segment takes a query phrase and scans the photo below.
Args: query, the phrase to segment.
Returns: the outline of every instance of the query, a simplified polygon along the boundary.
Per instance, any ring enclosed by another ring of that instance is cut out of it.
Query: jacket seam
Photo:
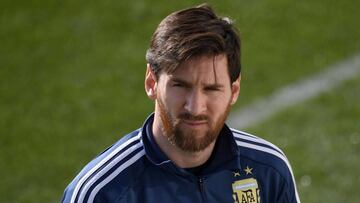
[[[271,165],[264,163],[254,159],[247,156],[241,155],[241,156],[246,158],[254,162],[258,163],[262,165],[264,165],[272,169],[278,174],[279,174],[279,175],[286,184],[288,185],[288,183],[287,178],[284,177],[282,173],[280,173],[280,171]]]

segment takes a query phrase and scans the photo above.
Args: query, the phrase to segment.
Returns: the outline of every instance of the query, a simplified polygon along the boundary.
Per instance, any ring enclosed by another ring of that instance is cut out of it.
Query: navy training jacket
[[[154,140],[151,129],[153,118],[152,114],[145,122],[143,127],[125,136],[98,156],[87,165],[66,188],[62,201],[64,203],[93,203],[175,203],[263,203],[300,203],[293,174],[289,163],[283,152],[277,147],[269,142],[255,136],[229,128],[225,124],[221,131],[212,154],[206,165],[198,175],[176,166],[160,149]]]

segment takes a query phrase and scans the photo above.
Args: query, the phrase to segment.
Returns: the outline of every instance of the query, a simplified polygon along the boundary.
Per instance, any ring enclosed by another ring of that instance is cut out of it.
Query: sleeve
[[[277,203],[300,203],[300,200],[297,200],[296,194],[293,189],[292,189],[288,187],[282,192],[284,193],[281,193],[278,200],[277,199]]]
[[[300,201],[296,186],[295,178],[293,176],[291,171],[292,171],[291,167],[289,166],[291,168],[288,168],[287,174],[284,178],[284,182],[280,193],[278,197],[277,203],[300,203]]]
[[[71,198],[74,190],[74,186],[73,186],[74,184],[73,182],[69,184],[65,190],[62,198],[61,203],[69,203],[71,202]]]

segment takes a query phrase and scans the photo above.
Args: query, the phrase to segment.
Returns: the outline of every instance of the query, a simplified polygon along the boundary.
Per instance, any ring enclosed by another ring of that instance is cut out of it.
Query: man
[[[272,144],[260,138],[230,128],[224,124],[232,106],[237,100],[240,90],[240,41],[236,31],[229,19],[217,17],[209,6],[204,5],[187,9],[170,14],[159,25],[152,38],[151,45],[146,55],[147,63],[145,82],[145,89],[148,96],[155,104],[155,112],[150,115],[141,128],[125,136],[87,165],[65,190],[63,202],[119,202],[128,203],[139,202],[160,203],[176,202],[187,203],[194,202],[283,203],[300,202],[296,190],[295,181],[288,161],[282,151]]]

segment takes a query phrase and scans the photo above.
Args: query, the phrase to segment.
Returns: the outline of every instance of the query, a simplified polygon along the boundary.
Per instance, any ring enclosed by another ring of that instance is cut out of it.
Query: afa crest
[[[232,185],[234,202],[237,203],[260,203],[260,198],[258,184],[256,179],[252,178],[247,178],[249,179],[238,180],[240,181],[235,181]]]

